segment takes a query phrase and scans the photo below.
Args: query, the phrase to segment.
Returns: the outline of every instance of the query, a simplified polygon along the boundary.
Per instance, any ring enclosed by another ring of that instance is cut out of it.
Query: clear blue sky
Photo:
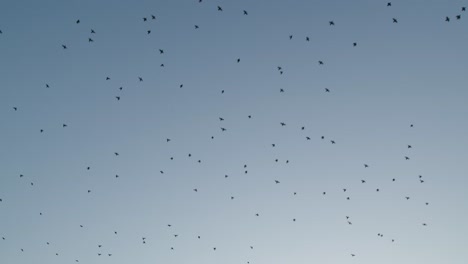
[[[262,1],[185,0],[181,1],[60,1],[2,0],[0,8],[0,222],[0,264],[58,263],[159,263],[256,264],[305,263],[416,264],[468,264],[468,195],[467,188],[468,110],[468,45],[466,13],[460,10],[468,1],[393,1],[389,8],[386,1]]]

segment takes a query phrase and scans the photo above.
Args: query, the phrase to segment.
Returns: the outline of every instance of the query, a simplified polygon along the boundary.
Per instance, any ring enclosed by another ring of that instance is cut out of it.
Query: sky
[[[468,232],[467,152],[468,44],[466,12],[461,11],[468,1],[390,1],[357,1],[197,0],[110,1],[6,0],[0,1],[0,264],[47,263],[224,263],[228,264],[333,263],[467,264]]]

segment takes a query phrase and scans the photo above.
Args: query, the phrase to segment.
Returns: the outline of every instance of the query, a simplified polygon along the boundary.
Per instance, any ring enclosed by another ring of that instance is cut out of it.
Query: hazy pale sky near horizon
[[[255,264],[304,263],[415,264],[468,264],[468,191],[468,136],[468,41],[466,12],[461,11],[468,1],[390,1],[346,1],[209,0],[157,1],[40,1],[4,0],[0,2],[0,226],[0,264],[58,263],[198,263]]]

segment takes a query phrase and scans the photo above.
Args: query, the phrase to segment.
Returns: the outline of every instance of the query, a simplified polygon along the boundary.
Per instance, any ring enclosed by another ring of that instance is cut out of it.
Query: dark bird
[[[336,25],[335,24],[334,21],[329,21],[329,25],[332,26]]]
[[[63,129],[64,128],[67,127],[67,124],[62,124]]]
[[[330,144],[335,144],[337,143],[333,140],[329,141],[332,143]]]
[[[194,25],[195,29],[198,29],[200,27],[198,25]]]
[[[240,58],[238,58],[237,61],[238,64],[240,62]]]
[[[389,7],[393,4],[390,2],[389,2],[387,3],[387,7]]]
[[[306,41],[310,41],[310,38],[308,37],[306,37]]]
[[[398,20],[395,18],[393,18],[393,23],[398,23]]]
[[[245,10],[243,10],[243,14],[246,15],[248,15],[248,12]]]
[[[445,20],[446,22],[450,22],[450,18],[448,17],[446,17]]]
[[[16,111],[19,109],[17,107],[13,107],[13,110]]]
[[[293,37],[293,35],[289,35],[289,36],[290,41]]]
[[[462,19],[461,18],[461,15],[457,15],[456,18],[458,20]]]
[[[119,153],[118,152],[114,152],[115,156],[119,156]]]
[[[95,41],[91,38],[88,38],[88,42],[93,42]]]
[[[67,49],[67,46],[62,44],[62,48],[65,49]]]
[[[163,54],[164,52],[164,50],[160,49],[159,50],[160,54]]]
[[[80,22],[79,18],[76,22],[76,24],[79,24]]]
[[[147,30],[147,34],[150,34],[151,32],[151,30]]]
[[[277,184],[281,183],[277,180],[275,180],[275,183]]]
[[[329,92],[331,91],[327,88],[325,88],[325,92]]]
[[[282,125],[280,126],[285,126],[287,125],[283,122],[279,123]]]
[[[106,80],[110,80],[110,77],[106,77]]]
[[[319,65],[323,65],[324,64],[323,61],[318,61]]]
[[[91,34],[95,34],[95,32],[92,28],[91,30]]]
[[[284,93],[284,89],[281,88],[280,91],[280,93]]]
[[[51,87],[47,84],[46,83],[46,88],[50,88]]]
[[[119,101],[120,100],[120,96],[115,96],[115,98]]]
[[[144,81],[143,80],[142,77],[138,77],[140,82]]]
[[[405,160],[410,160],[410,158],[406,156],[405,155]]]
[[[155,20],[156,18],[156,16],[155,15],[151,15],[152,20]]]
[[[223,11],[222,7],[218,6],[217,7],[218,11]]]
[[[356,41],[355,43],[354,41],[353,46],[356,47],[357,45]]]
[[[412,146],[410,145],[408,145],[407,148],[412,148]]]
[[[142,18],[145,23],[147,20],[147,19],[148,18],[144,17]]]
[[[223,131],[226,131],[226,128],[221,127],[222,132]]]
[[[364,164],[364,167],[366,168],[370,167],[366,164]]]
[[[461,11],[465,12],[463,11],[466,11],[466,7],[462,7],[461,10]]]

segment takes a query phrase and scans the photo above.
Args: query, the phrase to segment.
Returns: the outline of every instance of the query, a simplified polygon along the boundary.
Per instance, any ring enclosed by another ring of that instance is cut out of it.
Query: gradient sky
[[[461,9],[468,1],[393,1],[389,8],[386,1],[309,1],[185,0],[181,1],[1,0],[0,9],[0,200],[0,260],[1,264],[60,263],[159,263],[256,264],[305,263],[414,264],[468,264],[468,191],[468,137],[468,51],[467,19]]]

